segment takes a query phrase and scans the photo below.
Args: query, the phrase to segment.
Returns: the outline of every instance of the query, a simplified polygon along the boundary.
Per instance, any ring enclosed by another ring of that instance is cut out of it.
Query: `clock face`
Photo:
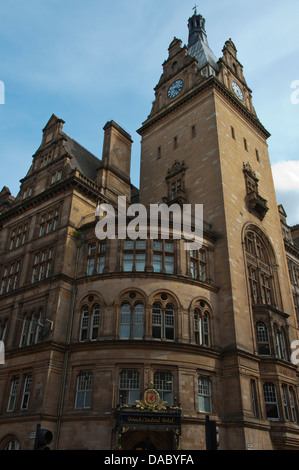
[[[243,94],[240,88],[236,82],[232,82],[232,87],[234,92],[239,99],[243,101],[244,97],[243,98]]]
[[[182,88],[184,83],[182,79],[178,79],[170,86],[168,90],[167,95],[169,99],[173,98],[179,94]]]

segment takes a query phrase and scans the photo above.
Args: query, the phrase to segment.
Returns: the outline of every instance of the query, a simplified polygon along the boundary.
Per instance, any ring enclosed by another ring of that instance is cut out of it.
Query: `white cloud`
[[[288,191],[292,190],[299,191],[299,161],[282,161],[276,163],[272,165],[272,170],[275,188],[282,191]]]

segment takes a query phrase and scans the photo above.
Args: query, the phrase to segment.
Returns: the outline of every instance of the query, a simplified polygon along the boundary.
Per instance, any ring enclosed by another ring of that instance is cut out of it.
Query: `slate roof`
[[[102,161],[100,160],[90,152],[73,139],[63,132],[62,133],[63,137],[66,139],[65,143],[65,147],[68,153],[72,156],[70,164],[73,169],[77,168],[79,172],[85,176],[95,182],[97,178],[97,170],[102,166]]]
[[[213,52],[210,48],[208,44],[207,44],[199,37],[197,42],[196,42],[192,45],[188,47],[188,52],[191,57],[195,57],[198,61],[198,68],[199,68],[208,62],[217,70],[218,70],[218,66],[217,64],[218,60]]]

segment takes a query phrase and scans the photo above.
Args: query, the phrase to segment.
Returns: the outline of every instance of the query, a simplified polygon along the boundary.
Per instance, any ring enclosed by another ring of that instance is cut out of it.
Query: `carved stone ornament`
[[[136,400],[136,404],[139,409],[146,411],[150,411],[154,412],[156,411],[165,410],[167,402],[166,401],[162,401],[160,397],[158,391],[153,388],[149,388],[144,392],[143,399],[141,400]]]

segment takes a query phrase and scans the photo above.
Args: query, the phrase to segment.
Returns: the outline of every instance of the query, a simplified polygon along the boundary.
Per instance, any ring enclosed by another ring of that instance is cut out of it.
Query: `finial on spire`
[[[196,3],[194,7],[193,8],[195,16],[196,14],[197,16],[197,9],[198,5]]]

